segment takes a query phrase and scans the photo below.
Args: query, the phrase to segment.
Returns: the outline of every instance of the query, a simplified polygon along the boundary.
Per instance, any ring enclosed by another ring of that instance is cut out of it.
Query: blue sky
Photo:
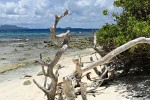
[[[113,18],[109,15],[113,12],[121,12],[121,9],[117,8],[113,6],[113,0],[0,0],[0,25],[7,24],[11,24],[25,27],[32,28],[49,28],[52,24],[54,20],[54,15],[63,13],[64,10],[67,9],[69,10],[69,14],[61,20],[60,21],[58,25],[58,27],[65,27],[84,28],[99,28],[106,23],[111,23],[113,22]],[[104,8],[109,10],[109,14],[108,16],[104,16],[103,13]]]

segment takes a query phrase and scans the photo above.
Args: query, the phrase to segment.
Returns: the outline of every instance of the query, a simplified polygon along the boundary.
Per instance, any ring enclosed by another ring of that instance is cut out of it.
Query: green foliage
[[[108,23],[105,25],[100,29],[99,30],[96,35],[97,35],[97,43],[101,45],[103,47],[104,51],[108,53],[109,52],[113,50],[113,49],[126,43],[127,42],[139,37],[149,37],[150,39],[150,0],[116,0],[114,3],[115,6],[124,8],[123,9],[123,12],[120,14],[112,13],[112,16],[115,18],[116,24],[108,24]],[[124,64],[131,61],[132,63],[134,60],[138,62],[138,60],[134,58],[136,58],[140,55],[144,55],[145,58],[142,59],[149,59],[145,61],[149,62],[150,60],[150,45],[144,44],[140,44],[142,45],[136,45],[129,50],[125,51],[124,53],[120,54],[121,58],[119,58]],[[102,14],[107,15],[107,10],[102,12],[104,13]],[[129,61],[124,61],[125,59]],[[140,59],[139,63],[141,61]]]
[[[108,10],[106,9],[104,10],[103,11],[103,15],[107,15],[108,14]]]
[[[150,37],[150,9],[148,9],[150,6],[150,0],[118,0],[114,2],[114,6],[115,5],[119,7],[121,7],[124,9],[123,12],[119,15],[118,15],[114,13],[111,15],[116,18],[117,24],[107,24],[102,27],[97,33],[97,43],[99,43],[101,45],[106,45],[113,44],[114,48],[115,48],[129,41],[139,37]],[[107,15],[107,10],[105,10],[103,11],[104,15]],[[133,50],[131,51],[134,51],[134,49],[132,48]],[[141,13],[142,11],[142,15]]]
[[[134,16],[137,18],[135,19],[141,20],[145,20],[145,21],[149,19],[148,16],[149,18],[150,10],[150,0],[116,0],[114,3],[114,5],[118,7],[122,7],[126,13],[127,11],[129,15],[130,16]]]

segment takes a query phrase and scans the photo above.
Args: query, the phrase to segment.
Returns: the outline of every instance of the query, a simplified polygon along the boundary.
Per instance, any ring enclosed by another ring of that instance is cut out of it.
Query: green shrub
[[[102,46],[105,52],[107,53],[129,41],[139,37],[149,37],[150,39],[150,8],[149,10],[150,4],[150,0],[118,0],[114,2],[114,5],[118,7],[122,7],[123,8],[123,12],[121,14],[117,14],[113,13],[112,15],[115,19],[116,20],[116,24],[108,24],[108,23],[101,28],[97,33],[97,43]],[[114,62],[118,65],[122,64],[123,68],[127,68],[126,71],[128,72],[129,68],[134,66],[134,69],[136,66],[136,71],[140,70],[144,71],[148,69],[149,71],[150,69],[150,64],[147,62],[150,62],[150,45],[146,44],[139,44],[141,45],[136,45],[128,50],[122,53],[118,56],[116,56],[120,59],[118,60],[115,59]],[[130,67],[127,66],[131,65],[130,66]]]

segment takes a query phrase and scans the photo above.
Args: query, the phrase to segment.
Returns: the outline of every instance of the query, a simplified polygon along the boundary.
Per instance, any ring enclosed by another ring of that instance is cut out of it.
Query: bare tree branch
[[[86,91],[87,91],[86,87],[86,83],[80,82],[81,90],[81,92],[82,100],[87,100]]]
[[[57,92],[58,96],[58,99],[56,100],[64,100],[63,97],[63,91],[61,87],[62,86],[58,86],[58,94]]]
[[[99,72],[96,66],[95,68],[93,68],[94,71],[99,77],[101,74],[100,70]],[[91,58],[90,56],[90,61],[93,62],[94,61],[92,56]]]
[[[75,76],[77,84],[76,87],[80,86],[79,82],[81,82],[82,75],[80,63],[79,59],[75,58],[73,60],[74,65],[75,63],[76,65],[76,71],[74,72],[76,72]]]
[[[50,27],[51,37],[51,39],[53,39],[66,36],[66,35],[71,32],[68,31],[65,33],[60,34],[62,35],[56,35],[56,27],[60,19],[67,15],[68,14],[68,10],[65,10],[65,12],[63,14],[58,16],[59,15],[55,15],[55,20],[52,27]]]
[[[102,58],[95,62],[87,66],[86,67],[86,68],[82,70],[82,74],[83,73],[100,65],[105,65],[103,64],[109,63],[110,60],[114,57],[128,49],[137,44],[143,43],[147,43],[150,44],[150,38],[141,37],[139,38],[138,38],[128,42],[121,46],[112,51]]]
[[[36,60],[35,63],[40,64],[42,66],[48,66],[49,64],[41,60]]]
[[[104,54],[105,56],[104,51],[100,50],[96,47],[97,37],[96,38],[96,33],[94,33],[94,34],[93,38],[94,36],[93,43],[94,44],[93,48],[100,56],[104,56]]]
[[[55,19],[54,23],[52,27],[50,27],[51,37],[51,39],[56,39],[57,41],[60,37],[62,39],[63,43],[63,47],[59,50],[57,52],[54,58],[51,62],[47,63],[43,61],[42,60],[42,56],[40,53],[40,61],[35,61],[42,66],[42,70],[45,76],[44,87],[40,86],[34,79],[33,82],[47,95],[47,99],[50,100],[54,100],[55,98],[57,88],[58,78],[58,70],[63,67],[58,67],[58,68],[55,73],[55,75],[53,71],[54,69],[54,68],[60,59],[63,53],[67,50],[68,46],[69,41],[70,43],[70,39],[69,35],[70,31],[65,32],[67,33],[61,33],[63,34],[56,35],[56,27],[60,19],[67,15],[68,14],[68,10],[66,10],[63,14],[59,16],[57,15],[55,15]],[[47,83],[47,79],[48,77],[51,78],[51,83],[49,84]],[[48,68],[47,69],[47,71],[46,73],[44,67]],[[47,85],[49,86],[46,86]]]
[[[105,56],[105,54],[103,50],[99,50],[98,47],[95,46],[97,45],[93,46],[93,48],[101,57]]]
[[[67,77],[65,78],[64,76],[63,81],[63,91],[67,99],[68,100],[75,100],[75,95],[74,90],[72,85],[72,81],[68,78]]]
[[[60,76],[58,75],[58,71],[62,68],[66,67],[65,66],[61,66],[59,63],[57,66],[57,68],[55,72],[55,77],[56,77]]]
[[[46,95],[49,91],[45,88],[41,86],[41,85],[37,83],[35,79],[33,79],[34,84],[35,83],[38,88],[40,88]]]

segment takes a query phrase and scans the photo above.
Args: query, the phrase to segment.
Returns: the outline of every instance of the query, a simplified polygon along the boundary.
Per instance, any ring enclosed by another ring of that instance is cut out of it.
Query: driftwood
[[[121,46],[112,51],[97,61],[92,63],[92,64],[87,65],[89,66],[84,66],[87,68],[83,69],[82,68],[82,73],[83,73],[92,69],[98,66],[103,65],[107,63],[109,63],[110,60],[114,57],[128,49],[137,44],[143,43],[147,43],[150,44],[150,38],[141,37],[139,38],[138,38],[128,42]]]
[[[93,67],[93,69],[98,76],[100,76],[102,74],[97,68],[96,66],[94,69]],[[93,62],[94,61],[92,56],[91,58],[90,56],[90,61]]]
[[[40,55],[40,61],[35,61],[38,63],[42,66],[42,70],[45,77],[44,86],[42,86],[33,79],[33,81],[37,86],[38,87],[44,92],[47,97],[48,100],[54,100],[55,98],[56,93],[57,89],[58,77],[58,70],[62,68],[63,67],[59,66],[58,67],[55,72],[54,74],[54,68],[60,59],[62,55],[66,50],[68,48],[69,38],[65,36],[67,36],[68,33],[69,35],[69,31],[66,31],[68,32],[64,35],[65,34],[61,34],[57,36],[55,30],[56,32],[56,27],[58,23],[61,18],[68,14],[68,10],[67,10],[63,13],[64,14],[59,16],[55,15],[55,21],[53,25],[50,29],[51,33],[51,38],[61,38],[63,39],[63,43],[62,43],[63,45],[61,49],[59,50],[58,51],[55,56],[53,60],[47,63],[43,61],[42,60],[42,55]],[[47,82],[47,78],[50,78],[51,79],[51,83],[49,83]],[[59,97],[60,100],[62,97],[62,95],[60,91],[58,98]]]
[[[58,96],[57,100],[63,100],[63,91],[61,86],[56,87],[58,88],[57,91],[58,89],[58,94],[57,92]]]
[[[93,47],[93,49],[102,57],[104,57],[106,55],[104,51],[99,49],[98,46],[97,48],[95,44]]]
[[[49,85],[47,89],[46,86],[45,87],[47,81],[44,82],[44,87],[43,87],[34,80],[33,81],[46,95],[48,99],[49,100],[54,100],[55,98],[57,85],[58,79],[58,74],[57,74],[59,69],[60,69],[58,66],[58,70],[57,68],[55,75],[53,72],[54,67],[58,62],[60,60],[61,56],[66,50],[68,46],[66,45],[68,44],[64,45],[63,46],[56,54],[55,57],[50,64],[46,64],[49,65],[44,67],[47,67],[47,73],[44,71],[46,79],[45,77],[46,81],[48,77],[49,78],[51,79],[51,83]],[[43,69],[43,65],[42,63],[42,67]]]
[[[79,84],[81,81],[82,76],[81,67],[81,57],[77,58],[75,58],[73,59],[73,63],[76,64],[75,77],[77,85],[74,87],[77,87],[81,85]]]
[[[56,35],[56,27],[60,19],[64,17],[68,14],[68,10],[64,10],[66,11],[61,15],[55,15],[55,20],[52,27],[50,27],[50,34],[51,32],[50,36],[51,34],[51,39],[52,41],[50,42],[61,42],[65,40],[63,39],[67,39],[70,40],[70,36],[69,35],[70,31],[69,30],[65,33],[63,33]]]
[[[69,78],[65,77],[63,79],[63,91],[67,99],[68,100],[75,100],[75,95],[74,90],[72,84],[72,82]]]
[[[137,44],[143,43],[147,43],[150,44],[150,38],[147,38],[141,37],[136,39],[131,41],[130,41],[123,45],[117,48],[111,52],[107,54],[107,55],[96,61],[91,64],[90,64],[84,67],[87,67],[83,69],[82,68],[82,73],[83,73],[97,67],[98,66],[103,65],[109,63],[109,62],[112,58],[116,56],[122,52]],[[88,88],[87,93],[92,92],[95,90],[104,83],[109,81],[113,79],[115,74],[114,73],[114,69],[108,70],[106,66],[105,65],[103,69],[101,70],[104,70],[100,73],[102,73],[98,79],[95,79],[96,84],[97,84],[94,88],[89,90]],[[89,80],[95,81],[90,77],[90,73],[89,73],[87,74],[86,75]],[[82,92],[80,91],[82,90],[78,90],[78,93]],[[91,60],[93,61],[92,57]],[[97,69],[96,71],[98,71]]]
[[[91,77],[90,76],[91,72],[89,72],[86,74],[86,78],[91,81],[92,81]]]
[[[68,47],[68,44],[70,40],[69,35],[70,31],[69,30],[65,33],[62,33],[58,35],[56,35],[56,27],[60,19],[67,15],[68,14],[68,10],[66,10],[61,16],[55,15],[55,19],[54,23],[52,27],[50,27],[51,37],[52,41],[56,41],[59,42],[63,41],[62,45],[63,45],[61,49],[56,53],[55,57],[52,61],[46,62],[45,63],[42,59],[42,55],[40,55],[40,61],[37,61],[37,63],[41,65],[43,73],[45,77],[44,84],[44,86],[42,86],[33,79],[33,82],[44,92],[47,97],[47,100],[55,100],[55,96],[58,95],[58,100],[63,100],[63,94],[64,94],[67,100],[75,100],[75,95],[76,93],[74,88],[76,87],[80,87],[78,88],[76,88],[78,93],[81,94],[83,100],[87,100],[87,98],[86,94],[89,93],[93,92],[100,86],[105,82],[112,80],[114,77],[114,70],[110,69],[112,70],[108,69],[105,65],[100,71],[95,67],[102,65],[104,65],[110,62],[110,60],[119,54],[123,52],[133,46],[137,44],[144,43],[149,43],[150,45],[150,38],[147,38],[141,37],[131,41],[117,48],[106,55],[100,50],[96,47],[96,34],[94,34],[94,45],[93,47],[96,52],[103,57],[99,59],[97,57],[97,61],[94,61],[92,57],[90,59],[92,63],[86,66],[83,66],[86,68],[82,69],[81,66],[83,67],[80,55],[78,59],[73,59],[73,61],[76,66],[76,72],[72,74],[68,76],[70,77],[65,77],[63,78],[63,82],[58,83],[58,75],[59,77],[58,70],[62,68],[59,64],[54,74],[54,68],[60,59],[62,54],[65,52]],[[94,79],[90,77],[90,72],[85,75],[91,82],[95,82],[96,84],[97,85],[89,89],[85,84],[86,83],[81,82],[82,79],[84,75],[82,77],[82,74],[90,70],[93,69],[98,76],[98,79]],[[51,80],[51,82],[49,84],[47,80],[49,77]],[[73,84],[73,79],[75,79],[75,81],[77,84],[78,85]]]
[[[86,88],[86,83],[80,82],[81,89],[80,87],[81,91],[82,100],[87,100],[86,91],[87,91]]]
[[[94,36],[93,43],[94,44],[93,48],[102,58],[105,54],[103,50],[99,50],[96,46],[96,40],[97,42],[96,33],[94,33],[94,34],[93,38]]]

